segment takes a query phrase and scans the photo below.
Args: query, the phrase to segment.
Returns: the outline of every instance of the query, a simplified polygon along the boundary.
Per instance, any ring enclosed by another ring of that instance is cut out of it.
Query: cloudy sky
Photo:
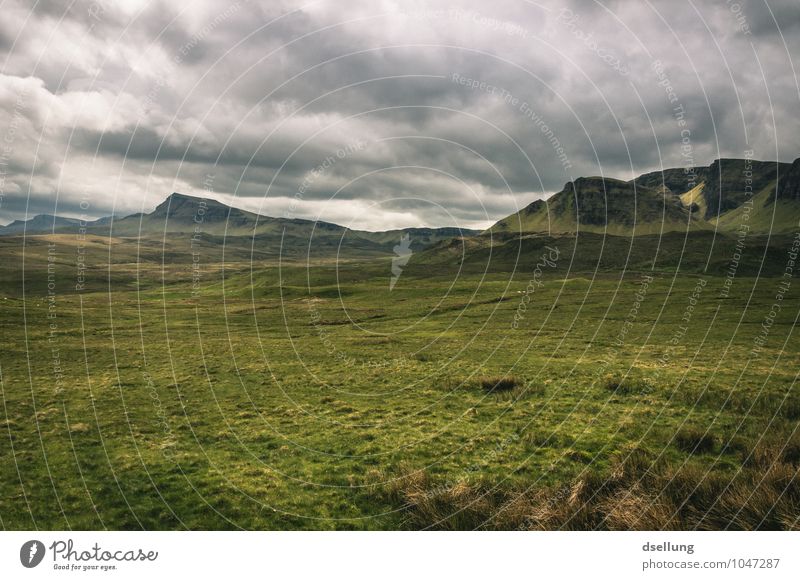
[[[8,0],[0,2],[0,223],[41,213],[99,216],[149,211],[172,191],[206,196],[268,215],[321,219],[372,231],[413,225],[483,227],[585,174],[627,178],[663,167],[706,165],[718,157],[742,157],[747,149],[758,159],[790,161],[800,155],[800,90],[796,71],[800,66],[800,7],[797,0],[481,1],[325,0],[307,3],[276,0],[211,0],[182,3],[152,0]]]

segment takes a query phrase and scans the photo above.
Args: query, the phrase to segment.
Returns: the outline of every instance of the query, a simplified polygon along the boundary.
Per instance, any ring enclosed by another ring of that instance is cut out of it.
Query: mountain
[[[632,181],[636,184],[663,190],[678,196],[693,192],[695,201],[702,206],[704,219],[711,219],[739,206],[746,199],[745,190],[748,178],[752,180],[750,184],[754,194],[776,182],[779,175],[787,172],[791,165],[786,163],[742,159],[722,158],[714,161],[711,165],[692,168],[673,168],[643,174]]]
[[[800,158],[791,164],[778,162],[726,158],[716,160],[709,166],[690,168],[673,168],[647,173],[627,182],[605,177],[580,178],[565,185],[563,189],[546,200],[535,201],[521,211],[499,221],[487,231],[494,233],[526,233],[573,234],[577,232],[589,232],[628,236],[676,231],[715,230],[733,234],[745,222],[753,233],[787,233],[798,229],[800,221]]]
[[[5,226],[0,226],[0,235],[19,235],[25,233],[29,235],[35,234],[52,233],[53,231],[68,227],[77,227],[81,220],[44,214],[40,214],[28,220],[16,220]]]
[[[776,197],[781,200],[786,200],[800,202],[800,158],[797,158],[791,165],[780,180],[780,182]]]
[[[212,199],[207,199],[174,193],[169,196],[150,213],[139,213],[114,220],[110,223],[104,224],[105,234],[110,233],[115,236],[155,236],[178,232],[218,235],[253,235],[260,215],[227,205]],[[262,225],[276,218],[261,218]]]
[[[747,204],[741,199],[739,205],[722,214],[712,221],[721,231],[734,232],[746,225],[749,232],[778,234],[782,233],[795,232],[800,228],[800,158],[791,164],[777,164],[759,177],[754,170],[752,204]]]
[[[535,232],[551,234],[569,234],[580,232],[607,233],[613,235],[638,235],[708,228],[706,224],[692,216],[692,212],[682,204],[679,197],[654,187],[603,177],[580,178],[566,184],[562,190],[546,200],[537,200],[519,212],[499,221],[489,231],[493,233],[512,232]]]
[[[638,186],[642,186],[668,193],[680,195],[691,189],[707,178],[708,167],[701,167],[692,169],[682,168],[671,168],[644,174],[631,181]]]
[[[394,247],[404,235],[409,235],[412,251],[418,251],[443,240],[458,236],[468,237],[478,235],[480,231],[455,228],[412,228],[379,232],[353,230],[336,224],[311,220],[269,217],[226,205],[215,200],[174,193],[169,196],[150,213],[139,213],[119,218],[105,217],[85,224],[86,233],[102,237],[133,238],[169,247],[202,246],[206,248],[213,246],[225,247],[229,256],[248,257],[305,256],[318,258],[341,257],[367,257],[392,255]],[[81,223],[76,219],[41,215],[25,222],[16,222],[0,229],[0,235],[22,235],[24,225],[26,235],[53,233],[74,234]]]
[[[770,275],[782,272],[786,263],[786,250],[793,242],[792,235],[800,229],[800,158],[791,164],[739,159],[718,159],[708,166],[690,169],[672,168],[645,174],[629,181],[600,177],[577,178],[548,199],[535,201],[520,211],[499,221],[480,236],[442,241],[413,256],[406,271],[410,275],[459,271],[540,271],[543,263],[558,270],[591,272],[659,269],[698,273],[723,273],[728,270],[733,256],[738,256],[738,274],[743,275]],[[750,237],[743,250],[736,235],[745,223]],[[563,257],[556,266],[544,259],[552,260],[554,252]]]
[[[326,238],[333,238],[346,244],[359,240],[382,246],[389,244],[396,245],[402,235],[409,234],[414,245],[425,246],[456,235],[477,235],[479,231],[455,228],[411,228],[378,232],[353,230],[333,223],[303,219],[269,217],[226,205],[218,201],[174,193],[148,214],[137,214],[114,221],[110,229],[117,236],[128,235],[137,236],[142,234],[159,235],[166,233],[180,233],[233,236],[246,236],[258,239],[267,236],[302,237],[308,240]]]
[[[753,196],[767,189],[774,193],[779,175],[786,172],[789,168],[788,164],[773,162],[751,161],[740,159],[720,159],[713,162],[709,168],[702,189],[702,197],[704,201],[706,219],[714,219],[723,215],[727,212],[741,206],[749,197],[748,190],[752,191]]]
[[[785,233],[797,230],[800,217],[800,158],[791,164],[779,162],[724,158],[716,160],[709,166],[695,168],[693,172],[682,169],[668,169],[661,172],[652,172],[636,178],[635,183],[651,187],[659,187],[679,197],[684,206],[691,208],[713,227],[723,232],[733,233],[743,225],[747,225],[753,233]]]

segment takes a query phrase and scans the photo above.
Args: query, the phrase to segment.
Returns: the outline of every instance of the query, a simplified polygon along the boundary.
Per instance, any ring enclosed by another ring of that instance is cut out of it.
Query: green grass
[[[194,293],[189,249],[175,245],[164,267],[155,248],[145,247],[144,258],[126,243],[109,250],[102,244],[90,251],[86,291],[75,292],[75,247],[62,238],[55,253],[54,301],[48,302],[46,245],[34,240],[26,247],[24,295],[20,251],[1,264],[0,525],[6,529],[228,529],[567,528],[730,527],[796,528],[799,401],[796,383],[800,343],[792,333],[800,302],[797,284],[791,284],[758,357],[751,354],[779,288],[780,278],[737,276],[728,297],[721,294],[725,278],[708,276],[687,324],[682,321],[701,275],[696,271],[676,273],[669,263],[655,273],[635,318],[628,318],[643,279],[641,272],[547,269],[515,331],[511,326],[531,275],[527,262],[514,274],[410,266],[390,292],[390,260],[303,264],[221,258],[215,245],[202,252],[198,292]],[[514,382],[511,389],[492,388],[501,379]]]

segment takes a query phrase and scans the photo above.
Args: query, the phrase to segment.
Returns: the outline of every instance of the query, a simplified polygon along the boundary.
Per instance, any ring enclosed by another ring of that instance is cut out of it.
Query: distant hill
[[[44,214],[40,214],[28,220],[16,220],[4,226],[0,226],[0,235],[17,235],[25,233],[30,234],[52,233],[53,231],[69,227],[77,227],[80,220]]]
[[[392,255],[394,247],[405,233],[409,235],[413,252],[455,236],[466,237],[478,235],[480,231],[457,228],[412,228],[379,232],[353,230],[336,224],[318,221],[269,217],[226,205],[215,200],[174,193],[169,196],[150,213],[140,213],[118,218],[102,218],[86,224],[87,233],[96,236],[157,240],[166,245],[183,245],[193,241],[204,246],[223,245],[241,254],[242,249],[252,248],[253,255],[295,256],[312,255],[317,258],[329,256],[364,257]],[[25,222],[18,221],[0,228],[0,236],[48,234],[53,233],[69,234],[76,232],[80,222],[76,219],[41,215]]]
[[[178,232],[223,235],[252,235],[259,218],[257,214],[226,205],[213,199],[207,199],[176,193],[169,196],[151,212],[135,214],[114,220],[110,223],[104,225],[104,229],[115,236],[133,237],[138,236],[155,236]],[[263,225],[276,218],[261,218]]]

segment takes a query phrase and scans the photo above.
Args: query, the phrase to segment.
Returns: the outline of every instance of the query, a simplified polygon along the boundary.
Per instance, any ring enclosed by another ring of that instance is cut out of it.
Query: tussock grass
[[[513,390],[524,385],[524,381],[518,377],[511,375],[506,375],[504,376],[485,376],[477,379],[478,383],[484,391],[493,393]]]
[[[692,454],[701,453],[708,453],[713,451],[716,441],[714,435],[703,429],[693,428],[684,428],[677,432],[674,439],[675,446],[682,451]]]
[[[636,376],[624,375],[620,373],[606,374],[601,383],[605,389],[615,394],[622,395],[642,395],[650,393],[653,389],[653,385],[648,379]]]
[[[403,471],[390,487],[382,488],[383,497],[403,507],[407,527],[414,529],[443,529],[622,530],[688,530],[692,529],[777,530],[800,530],[800,473],[794,459],[796,439],[782,445],[770,442],[745,452],[753,457],[741,470],[712,471],[703,464],[676,464],[637,448],[626,454],[615,455],[608,471],[602,474],[588,470],[566,484],[531,488],[493,486],[489,482],[441,484],[422,471]]]
[[[796,399],[789,399],[782,403],[778,411],[782,417],[790,421],[796,421],[800,420],[800,400]]]
[[[800,466],[800,433],[795,432],[788,438],[782,438],[774,436],[761,440],[754,446],[752,450],[744,459],[746,465],[768,469],[772,466],[778,463],[783,463],[795,466]]]

